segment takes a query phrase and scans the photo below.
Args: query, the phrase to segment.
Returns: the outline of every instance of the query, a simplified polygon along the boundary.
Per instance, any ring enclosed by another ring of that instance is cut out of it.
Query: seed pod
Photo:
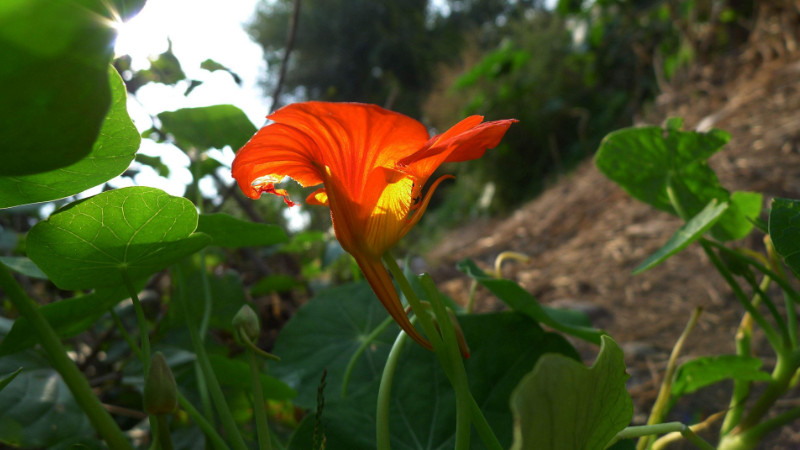
[[[252,342],[257,341],[260,333],[260,324],[256,313],[249,305],[245,304],[240,309],[233,318],[232,323],[233,327],[241,336],[245,336]]]
[[[144,411],[151,415],[169,414],[174,412],[177,408],[178,404],[178,394],[176,382],[174,376],[165,359],[164,355],[160,352],[155,352],[152,357],[150,371],[146,380],[144,388]]]

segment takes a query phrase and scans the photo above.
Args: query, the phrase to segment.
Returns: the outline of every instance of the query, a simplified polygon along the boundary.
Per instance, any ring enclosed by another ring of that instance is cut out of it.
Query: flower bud
[[[256,312],[248,305],[246,304],[241,307],[232,320],[232,325],[239,335],[247,337],[252,342],[257,341],[260,333],[260,324]]]
[[[153,415],[169,414],[175,411],[178,405],[178,394],[176,382],[172,372],[167,363],[164,356],[161,352],[157,352],[152,355],[150,371],[145,382],[144,391],[144,409],[148,414]]]

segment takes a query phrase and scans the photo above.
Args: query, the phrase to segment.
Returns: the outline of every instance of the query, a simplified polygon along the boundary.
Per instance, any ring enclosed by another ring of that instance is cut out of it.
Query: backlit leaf
[[[676,398],[693,392],[706,386],[728,379],[743,381],[768,381],[772,378],[769,373],[760,370],[762,362],[759,358],[734,355],[721,355],[717,356],[697,358],[681,365],[676,373],[672,388],[672,397]]]
[[[102,183],[124,172],[133,160],[140,143],[140,135],[128,115],[126,101],[126,90],[121,78],[114,68],[109,66],[107,70],[112,92],[111,107],[101,126],[100,133],[87,156],[67,166],[35,174],[14,176],[0,176],[0,209],[23,204],[47,201],[61,198],[78,193]]]
[[[209,244],[210,238],[202,233],[193,233],[197,226],[197,212],[193,204],[185,198],[173,197],[160,190],[146,187],[131,187],[105,192],[70,205],[34,226],[28,234],[27,245],[28,255],[59,288],[74,290],[123,284],[122,271],[126,271],[132,279],[144,278],[195,252]]]
[[[235,152],[248,141],[256,131],[256,127],[252,123],[240,109],[232,105],[215,105],[206,107],[188,108],[159,113],[158,117],[162,124],[162,129],[173,136],[177,145],[184,150],[196,149],[202,151],[212,148],[221,149],[229,145]]]
[[[535,367],[519,384],[511,397],[511,407],[515,417],[513,450],[603,450],[619,431],[629,425],[633,414],[633,404],[624,384],[629,376],[625,371],[624,356],[618,345],[609,336],[604,336],[600,352],[594,365],[590,367],[562,355],[548,354],[540,358]]]
[[[0,176],[12,176],[45,172],[73,164],[88,155],[91,151],[111,102],[108,73],[115,35],[106,1],[3,0],[0,4],[0,116],[0,157]]]

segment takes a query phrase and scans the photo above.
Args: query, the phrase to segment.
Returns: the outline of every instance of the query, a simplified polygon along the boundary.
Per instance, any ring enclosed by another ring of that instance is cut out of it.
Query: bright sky
[[[129,112],[140,132],[149,129],[152,124],[150,117],[163,111],[220,104],[232,104],[242,109],[257,127],[263,126],[270,102],[258,84],[266,69],[261,47],[250,39],[243,27],[253,16],[259,0],[148,0],[141,12],[131,20],[119,27],[115,49],[117,56],[126,54],[132,57],[133,69],[149,68],[149,59],[167,50],[170,38],[173,51],[188,79],[203,81],[187,96],[183,96],[189,81],[173,86],[151,83],[139,89],[134,100],[129,100]],[[173,195],[182,195],[185,187],[191,180],[187,157],[183,152],[169,144],[159,144],[143,138],[140,153],[159,157],[171,168],[170,179],[167,183],[146,165],[134,179],[137,185],[158,187]],[[242,86],[237,85],[229,74],[222,71],[210,72],[200,68],[201,61],[211,59],[227,67],[242,78]],[[291,228],[302,228],[308,219],[298,208],[287,209]],[[230,166],[234,152],[226,148],[225,152],[211,151],[209,155]],[[201,191],[214,195],[213,182],[201,179]],[[132,184],[129,179],[117,178],[110,183],[119,188]],[[233,182],[228,171],[220,171],[220,176],[228,182]]]

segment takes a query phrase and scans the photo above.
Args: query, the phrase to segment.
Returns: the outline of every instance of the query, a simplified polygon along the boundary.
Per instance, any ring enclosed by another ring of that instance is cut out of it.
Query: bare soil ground
[[[671,349],[695,307],[702,306],[704,311],[680,358],[681,362],[700,355],[734,354],[734,335],[744,310],[696,244],[650,271],[634,277],[630,271],[667,241],[682,222],[633,199],[586,161],[570,174],[561,178],[538,198],[521,207],[510,217],[470,224],[453,231],[425,257],[444,291],[461,302],[466,300],[470,282],[453,268],[456,262],[467,257],[489,269],[498,253],[509,249],[532,256],[531,264],[505,263],[503,276],[516,280],[543,303],[583,309],[624,348],[630,375],[629,389],[635,399],[635,423],[644,423],[654,400]],[[661,95],[643,123],[658,124],[671,115],[684,117],[686,129],[722,128],[732,135],[731,142],[709,161],[728,190],[747,190],[765,193],[765,212],[773,196],[800,198],[800,54],[796,53],[746,71],[733,61],[726,70],[725,82],[715,81],[713,75]],[[726,383],[702,390],[678,406],[670,419],[693,423],[727,407],[731,385]],[[800,449],[800,421],[773,434],[760,449]],[[765,369],[770,370],[775,358],[761,335],[756,337],[753,348],[765,360]],[[488,292],[478,290],[478,310],[503,308]],[[757,232],[734,245],[762,250],[762,234]],[[786,408],[800,404],[800,391],[795,390],[779,407]],[[595,356],[587,351],[587,360]]]

